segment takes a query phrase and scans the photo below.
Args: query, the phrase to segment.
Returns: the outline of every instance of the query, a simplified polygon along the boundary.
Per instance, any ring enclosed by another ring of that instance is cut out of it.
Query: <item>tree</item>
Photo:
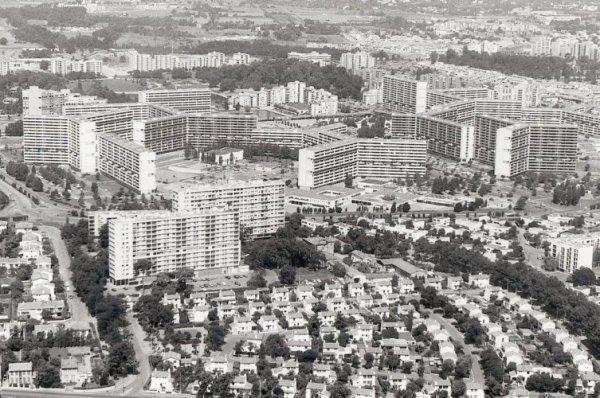
[[[282,267],[279,273],[279,279],[282,284],[287,285],[292,285],[295,283],[296,277],[296,272],[295,268],[285,265],[287,266]]]
[[[454,207],[453,211],[456,213],[462,212],[463,210],[463,205],[459,202],[454,205]]]
[[[591,269],[587,268],[579,268],[571,274],[569,280],[575,286],[592,286],[596,284],[596,278],[595,274]]]
[[[272,334],[267,336],[267,337],[261,345],[259,352],[260,356],[270,356],[274,358],[278,357],[289,358],[290,354],[290,351],[285,340],[284,336],[277,334]]]
[[[396,213],[397,209],[397,205],[395,201],[392,204],[391,208],[390,209],[390,213]]]
[[[329,392],[331,398],[347,398],[351,396],[351,391],[345,384],[338,381],[331,388]]]
[[[8,136],[22,136],[23,134],[23,124],[22,120],[20,120],[8,124],[5,129],[5,135]]]
[[[0,45],[5,46],[8,44],[8,41],[6,37],[2,37],[1,39],[0,37]]]
[[[524,196],[520,196],[516,203],[514,207],[515,210],[521,211],[525,209],[525,206],[528,199],[528,197],[523,195]]]
[[[101,248],[108,248],[109,242],[109,230],[108,223],[104,223],[99,230],[99,244]],[[142,266],[146,268],[146,265]]]
[[[140,259],[135,262],[134,267],[134,271],[136,275],[139,275],[140,273],[144,273],[152,269],[152,263],[150,259]]]
[[[170,308],[163,305],[159,297],[155,295],[144,295],[139,298],[134,307],[134,311],[139,312],[140,323],[147,329],[151,331],[156,329],[160,329],[173,324],[173,310]]]
[[[459,379],[453,381],[451,386],[452,396],[453,397],[462,397],[466,392],[466,385],[464,381]]]
[[[345,178],[344,180],[344,184],[346,188],[353,188],[353,178],[352,176],[348,174]]]
[[[344,265],[340,263],[334,263],[334,265],[332,267],[332,272],[334,276],[341,278],[345,277],[346,273],[346,269]]]
[[[207,349],[211,351],[219,351],[225,342],[225,336],[226,334],[224,329],[217,323],[213,321],[207,328],[207,333],[204,340]]]
[[[37,375],[36,382],[39,388],[58,388],[62,387],[60,373],[59,368],[48,362],[44,362],[37,370]]]
[[[113,344],[110,348],[107,363],[108,370],[110,375],[122,377],[137,371],[138,364],[135,358],[135,353],[133,347],[129,341],[120,341]]]
[[[562,388],[564,384],[564,380],[552,377],[549,373],[537,373],[530,376],[527,380],[526,385],[526,389],[530,391],[534,391],[542,393],[551,392],[558,392]]]
[[[267,282],[264,276],[264,271],[261,270],[254,273],[247,283],[247,286],[251,288],[262,288],[267,286]]]
[[[402,212],[405,213],[409,212],[411,207],[410,208],[410,204],[407,202],[405,202],[402,206]]]

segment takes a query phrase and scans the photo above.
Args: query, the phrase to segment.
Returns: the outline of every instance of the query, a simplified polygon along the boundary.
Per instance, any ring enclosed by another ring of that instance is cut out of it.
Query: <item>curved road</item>
[[[0,215],[5,216],[20,214],[29,216],[30,221],[40,223],[39,230],[44,232],[51,242],[59,263],[59,273],[64,282],[67,293],[67,298],[72,320],[92,323],[97,335],[97,326],[96,319],[92,317],[86,305],[75,292],[72,282],[71,260],[65,244],[60,235],[60,230],[56,227],[63,224],[70,209],[58,207],[51,203],[43,203],[36,205],[27,197],[14,188],[7,182],[0,179],[0,189],[9,196],[10,202],[6,208],[0,211]],[[96,396],[100,397],[111,396],[123,392],[128,396],[132,396],[142,391],[144,385],[149,378],[151,373],[148,357],[153,351],[144,340],[145,334],[136,319],[128,312],[129,329],[132,335],[132,341],[139,364],[139,373],[133,377],[122,379],[112,391],[106,392],[100,394],[56,392],[52,391],[24,390],[4,392],[3,397],[71,396],[75,397],[86,396]]]

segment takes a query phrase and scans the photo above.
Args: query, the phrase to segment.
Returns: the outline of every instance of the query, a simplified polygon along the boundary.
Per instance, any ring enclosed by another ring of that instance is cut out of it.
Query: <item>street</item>
[[[146,335],[136,318],[133,315],[129,310],[127,313],[127,321],[130,323],[128,329],[132,336],[131,338],[137,361],[138,361],[138,373],[133,380],[126,385],[121,386],[121,388],[117,388],[117,390],[123,390],[128,396],[141,392],[147,380],[149,380],[151,373],[148,357],[153,351],[149,343],[145,339]]]
[[[485,378],[481,366],[479,362],[479,356],[472,354],[472,346],[465,343],[463,334],[458,331],[452,323],[447,319],[443,317],[439,314],[431,313],[430,317],[438,321],[442,326],[444,330],[448,331],[453,340],[459,342],[464,348],[465,354],[470,355],[472,359],[471,374],[470,380],[483,385],[485,384]]]
[[[104,392],[82,392],[58,390],[46,390],[48,389],[40,390],[34,389],[30,390],[22,389],[11,389],[3,388],[1,391],[1,398],[28,398],[51,397],[85,398],[114,398],[116,395],[114,391]],[[127,394],[128,397],[139,398],[149,398],[153,397],[166,396],[173,398],[182,397],[190,397],[190,395],[176,394],[167,394],[145,393],[143,394]]]
[[[66,291],[68,292],[68,302],[71,314],[71,319],[74,321],[82,321],[95,324],[95,318],[91,316],[87,307],[75,292],[71,281],[72,273],[70,268],[71,264],[70,257],[68,254],[66,246],[60,235],[60,231],[58,228],[49,226],[40,226],[39,229],[44,232],[51,242],[58,260],[59,266],[59,273],[64,282]]]

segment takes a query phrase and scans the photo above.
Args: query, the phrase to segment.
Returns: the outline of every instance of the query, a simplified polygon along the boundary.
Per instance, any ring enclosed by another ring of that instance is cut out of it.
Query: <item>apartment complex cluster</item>
[[[247,182],[233,181],[222,181],[212,184],[188,184],[175,186],[171,189],[172,211],[99,211],[89,213],[90,236],[98,236],[102,227],[107,224],[109,229],[109,277],[115,285],[125,284],[140,276],[150,276],[185,268],[200,272],[204,275],[217,274],[231,275],[247,271],[240,263],[241,253],[241,238],[250,239],[272,236],[284,222],[284,182],[280,180],[256,180]],[[151,263],[150,268],[141,272],[138,267],[140,260]]]
[[[126,51],[130,70],[146,71],[182,69],[187,69],[211,67],[221,67],[225,65],[248,65],[252,60],[251,55],[244,53],[235,53],[228,55],[218,52],[212,52],[205,54],[148,54],[140,53],[135,50]]]
[[[24,162],[35,164],[53,164],[68,165],[84,173],[101,172],[142,193],[152,192],[156,188],[155,169],[156,152],[144,146],[145,141],[152,143],[152,137],[143,136],[144,131],[133,129],[139,121],[161,117],[178,115],[180,111],[210,112],[210,91],[205,87],[193,89],[145,91],[139,93],[139,103],[107,103],[103,100],[96,100],[92,97],[77,97],[66,91],[56,92],[33,87],[23,91],[24,113],[23,126]],[[177,146],[171,144],[174,149],[181,149],[186,143],[186,135]]]
[[[345,125],[334,124],[321,128],[318,132],[318,139],[310,146],[299,150],[298,175],[298,186],[303,189],[311,189],[342,182],[348,177],[371,178],[380,178],[388,180],[404,179],[424,175],[425,169],[427,144],[425,140],[410,138],[394,138],[390,139],[376,138],[361,138],[351,137],[338,133],[345,129]]]
[[[54,74],[63,75],[73,72],[91,73],[99,75],[102,74],[103,61],[95,59],[81,60],[76,60],[59,57],[52,57],[50,58],[14,58],[0,59],[0,75],[22,71],[49,72]]]
[[[571,35],[542,35],[540,36],[534,36],[531,40],[531,55],[540,56],[554,56],[563,58],[567,55],[577,59],[584,57],[596,61],[600,59],[600,48],[595,42],[589,39],[582,40],[578,37]]]
[[[326,90],[322,89],[317,89],[312,86],[307,86],[305,82],[295,81],[286,84],[268,88],[262,88],[258,91],[254,90],[240,90],[228,95],[228,103],[229,109],[235,109],[241,107],[263,108],[274,107],[295,114],[309,114],[312,116],[326,116],[338,114],[338,97]]]
[[[383,100],[385,108],[392,113],[392,137],[423,138],[427,140],[428,152],[434,154],[464,162],[475,160],[486,164],[493,165],[497,176],[512,177],[528,171],[562,173],[574,173],[577,157],[577,135],[600,135],[600,117],[566,109],[556,109],[525,107],[520,99],[494,99],[486,88],[473,88],[428,90],[428,83],[397,75],[389,75],[384,78],[383,91]]]

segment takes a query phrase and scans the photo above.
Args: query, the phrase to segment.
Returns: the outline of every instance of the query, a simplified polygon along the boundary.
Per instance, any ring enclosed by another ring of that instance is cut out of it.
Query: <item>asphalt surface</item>
[[[138,361],[138,373],[133,380],[123,387],[126,395],[129,396],[140,393],[143,389],[144,385],[151,375],[151,371],[148,358],[153,352],[153,351],[148,342],[144,340],[146,335],[136,318],[132,314],[131,312],[127,312],[127,321],[130,323],[128,328],[132,336],[132,342],[135,353],[136,360]]]
[[[95,324],[95,318],[92,317],[87,307],[75,292],[72,282],[71,260],[64,242],[61,238],[59,229],[51,226],[40,226],[39,229],[45,233],[50,240],[52,244],[59,263],[59,273],[65,284],[65,289],[67,292],[68,300],[67,298],[71,314],[71,319],[74,321],[82,321]]]
[[[481,384],[485,384],[485,378],[480,364],[478,355],[473,354],[472,350],[472,346],[465,343],[463,334],[458,331],[452,323],[447,319],[443,317],[440,314],[432,313],[431,312],[430,317],[438,321],[447,332],[449,333],[453,340],[459,342],[464,348],[465,354],[470,355],[472,359],[471,374],[470,380]]]

